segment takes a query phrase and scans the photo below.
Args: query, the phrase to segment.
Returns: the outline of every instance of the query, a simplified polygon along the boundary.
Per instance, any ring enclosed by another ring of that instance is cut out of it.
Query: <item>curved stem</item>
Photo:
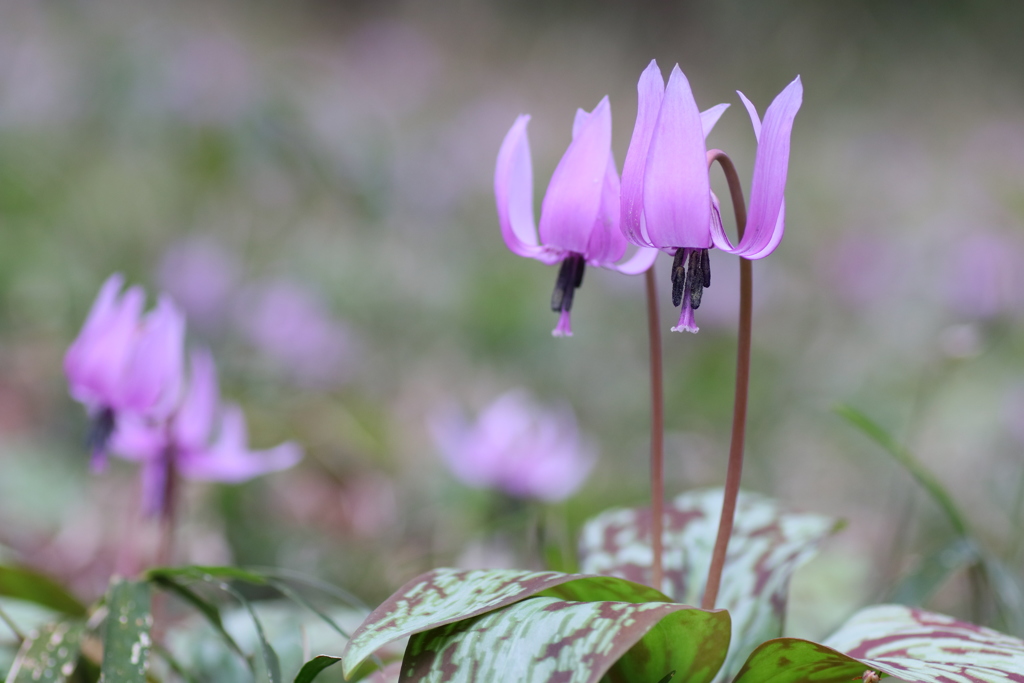
[[[658,590],[662,590],[663,576],[663,539],[664,495],[663,452],[664,410],[661,336],[654,268],[654,264],[645,272],[650,356],[651,393],[651,515],[652,557],[651,586]]]
[[[23,643],[26,637],[24,633],[20,630],[16,624],[2,608],[0,608],[0,621],[3,621],[16,638],[19,644]]]
[[[732,532],[742,470],[749,383],[750,364],[752,308],[752,265],[749,260],[740,258],[740,304],[735,392],[731,440],[722,512],[701,608],[712,609],[717,598],[729,540]],[[718,150],[710,150],[707,156],[709,168],[717,160],[724,173],[728,184],[737,226],[738,236],[742,239],[746,222],[746,211],[741,184],[734,165],[726,154]]]

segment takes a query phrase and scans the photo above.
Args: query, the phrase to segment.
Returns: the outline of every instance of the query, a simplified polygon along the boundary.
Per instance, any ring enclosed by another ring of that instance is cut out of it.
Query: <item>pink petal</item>
[[[539,246],[533,213],[533,184],[531,156],[526,128],[530,119],[529,115],[520,115],[504,138],[497,160],[494,187],[498,216],[503,239],[510,250],[517,255],[537,259],[549,264],[559,261],[563,256]]]
[[[716,239],[716,246],[745,258],[751,259],[762,258],[772,252],[780,242],[784,233],[784,193],[787,176],[791,133],[794,120],[802,102],[802,86],[799,76],[775,98],[766,112],[764,120],[758,130],[756,110],[747,98],[741,96],[750,115],[759,144],[754,167],[746,231],[742,240],[734,247],[727,241],[720,243]]]
[[[753,103],[741,92],[737,91],[738,94],[748,113],[755,135],[755,140],[759,142],[761,130],[761,120]]]
[[[606,173],[611,153],[611,113],[608,98],[604,97],[586,120],[580,125],[578,134],[571,143],[554,171],[543,201],[539,229],[541,239],[545,245],[567,251],[584,254],[601,206]]]
[[[730,106],[727,102],[713,106],[700,114],[703,136],[706,139],[722,115]]]
[[[620,183],[613,158],[610,154],[605,175],[599,212],[591,231],[586,250],[582,253],[589,263],[603,267],[608,266],[621,258],[626,251],[627,241],[619,227],[620,213]]]
[[[634,255],[619,265],[606,266],[621,273],[629,275],[635,275],[646,272],[654,263],[659,252],[657,248],[652,248],[640,247]]]
[[[168,444],[166,430],[163,424],[150,422],[132,414],[122,414],[117,417],[116,426],[109,443],[109,450],[120,457],[133,461],[146,461],[160,458],[165,452]]]
[[[647,233],[654,246],[665,248],[706,248],[711,246],[710,221],[710,188],[702,123],[688,81],[677,65],[672,71],[650,145],[644,177],[643,199]]]
[[[182,380],[183,350],[185,327],[184,317],[167,296],[161,298],[156,308],[146,316],[127,365],[115,408],[162,417],[167,415],[176,405]]]
[[[199,450],[208,443],[216,413],[219,407],[219,394],[216,370],[212,356],[207,349],[194,351],[191,355],[191,372],[187,391],[175,415],[172,428],[176,442],[181,449],[188,450]]]
[[[248,451],[244,414],[238,406],[228,406],[223,413],[220,435],[212,447],[203,451],[182,453],[178,463],[179,470],[185,478],[232,483],[239,483],[266,473],[286,469],[297,463],[302,458],[302,449],[296,444],[288,442],[264,451]]]
[[[640,246],[653,247],[642,226],[644,186],[644,171],[646,167],[650,144],[664,96],[665,87],[663,78],[655,60],[652,60],[641,76],[638,83],[638,112],[631,140],[624,163],[622,175],[621,210],[620,227],[629,241]]]
[[[137,330],[145,296],[140,288],[132,287],[118,299],[118,292],[124,280],[120,275],[112,275],[104,284],[78,338],[72,344],[65,357],[65,371],[68,376],[71,395],[77,400],[92,406],[112,406],[116,403],[130,355],[136,342]]]

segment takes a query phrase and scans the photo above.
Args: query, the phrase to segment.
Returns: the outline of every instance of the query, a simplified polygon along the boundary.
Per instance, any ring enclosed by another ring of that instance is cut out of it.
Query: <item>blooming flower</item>
[[[114,274],[104,283],[79,335],[66,352],[64,364],[72,397],[86,406],[93,420],[89,442],[96,470],[104,465],[108,439],[121,418],[153,420],[166,417],[177,401],[181,383],[184,319],[169,297],[161,297],[155,309],[142,317],[144,295],[140,287],[132,287],[122,294],[124,279],[120,274]]]
[[[429,423],[435,443],[453,474],[464,483],[475,488],[495,488],[513,496],[559,502],[574,493],[588,476],[596,457],[594,450],[580,435],[571,409],[566,405],[552,409],[536,404],[524,390],[514,390],[501,395],[481,413],[474,424],[469,424],[459,415],[451,411],[437,416]]]
[[[628,240],[638,245],[659,248],[675,256],[672,269],[673,303],[682,307],[679,322],[672,330],[697,332],[693,311],[699,307],[704,289],[710,285],[710,268],[707,249],[713,246],[748,259],[761,258],[775,249],[781,239],[784,225],[783,197],[788,163],[790,131],[803,94],[799,77],[780,94],[769,108],[763,126],[751,103],[740,93],[760,142],[756,157],[749,215],[743,240],[733,247],[723,228],[717,201],[710,189],[705,138],[728,105],[721,104],[699,113],[686,77],[676,64],[666,87],[656,62],[652,60],[638,82],[638,115],[623,169],[621,209],[621,227]]]
[[[142,464],[143,509],[148,515],[157,514],[165,508],[167,483],[173,471],[188,479],[235,483],[244,481],[265,473],[289,468],[302,458],[300,446],[289,442],[264,451],[248,450],[245,419],[241,409],[234,404],[221,408],[216,372],[212,357],[205,351],[196,351],[191,354],[191,372],[187,389],[180,403],[165,422],[159,423],[133,418],[120,422],[111,440],[111,449],[119,455]],[[211,438],[219,418],[219,428],[216,439]]]
[[[503,238],[513,253],[549,264],[561,263],[551,303],[552,310],[561,314],[553,336],[572,336],[570,315],[575,289],[581,286],[585,264],[613,269],[628,274],[642,273],[652,265],[658,252],[653,249],[641,249],[633,257],[618,265],[627,248],[627,243],[620,231],[618,206],[620,183],[611,149],[611,114],[609,102],[605,96],[592,112],[577,110],[572,133],[572,141],[553,173],[542,203],[539,231],[534,222],[532,164],[526,129],[530,116],[520,115],[506,135],[498,155],[494,184],[498,216]]]

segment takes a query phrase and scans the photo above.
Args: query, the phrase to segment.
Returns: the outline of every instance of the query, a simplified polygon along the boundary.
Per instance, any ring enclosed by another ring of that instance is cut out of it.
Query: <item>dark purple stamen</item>
[[[585,266],[583,255],[573,253],[564,259],[560,268],[551,300],[551,308],[553,312],[570,311],[572,306],[575,289],[582,284]]]
[[[105,461],[107,445],[116,427],[115,414],[111,408],[103,408],[93,419],[86,440],[86,445],[92,457],[94,467],[102,467]]]
[[[710,261],[707,249],[687,249],[679,248],[675,255],[671,272],[673,305],[677,307],[681,305],[684,295],[688,290],[690,307],[694,309],[699,308],[702,299],[703,289],[711,285]]]

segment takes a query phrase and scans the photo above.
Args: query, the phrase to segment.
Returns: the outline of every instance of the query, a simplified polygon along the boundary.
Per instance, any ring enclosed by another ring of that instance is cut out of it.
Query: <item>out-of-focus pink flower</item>
[[[234,255],[219,244],[207,238],[197,237],[184,240],[174,245],[163,255],[157,273],[158,281],[162,289],[170,294],[182,308],[191,322],[201,328],[212,329],[222,323],[229,307],[230,299],[239,280],[239,264]]]
[[[238,310],[238,323],[247,340],[266,357],[302,385],[323,386],[344,380],[348,375],[355,350],[353,335],[342,323],[333,318],[321,300],[306,288],[287,281],[277,281],[251,289]]]
[[[475,423],[469,424],[454,410],[435,416],[429,423],[433,438],[446,463],[457,478],[471,487],[497,489],[515,497],[534,498],[550,502],[563,500],[574,493],[588,476],[596,459],[595,449],[580,435],[572,409],[567,405],[552,407],[537,405],[525,390],[514,390],[501,395],[479,415]]]
[[[158,420],[166,417],[178,402],[183,368],[184,318],[167,296],[161,297],[156,308],[143,317],[144,292],[137,286],[122,293],[124,278],[116,273],[104,283],[79,335],[66,352],[64,365],[72,397],[86,406],[94,422],[90,440],[94,468],[102,467],[110,434],[121,419]]]
[[[1019,240],[995,233],[986,232],[971,235],[962,240],[953,250],[955,261],[946,272],[961,275],[946,278],[949,305],[960,315],[973,319],[989,319],[1001,316],[1017,315],[1024,311],[1024,249]]]
[[[188,479],[237,483],[270,472],[289,468],[301,459],[302,451],[298,445],[288,442],[264,451],[249,451],[244,415],[237,405],[220,405],[216,372],[212,357],[205,350],[192,353],[189,384],[182,400],[167,421],[161,423],[131,418],[119,422],[111,440],[111,450],[124,457],[142,463],[143,507],[147,514],[156,514],[163,510],[166,503],[165,491],[171,470]]]
[[[763,258],[776,248],[784,232],[784,198],[792,125],[802,100],[802,87],[799,77],[783,90],[768,109],[763,123],[747,97],[739,94],[748,111],[759,145],[754,169],[746,229],[743,239],[734,247],[723,228],[717,201],[710,188],[705,139],[727,106],[722,103],[702,113],[697,108],[688,80],[676,64],[666,86],[657,63],[652,60],[638,82],[638,113],[622,176],[621,227],[629,241],[642,246],[659,248],[675,256],[672,269],[673,303],[682,307],[679,320],[673,331],[698,332],[692,311],[700,306],[703,289],[710,286],[710,265],[706,250],[712,246],[747,259]]]
[[[532,163],[526,128],[530,117],[521,114],[506,135],[498,155],[494,185],[498,216],[503,238],[513,253],[549,264],[561,263],[551,303],[551,309],[561,315],[553,332],[554,336],[572,336],[570,313],[575,289],[581,286],[585,264],[613,269],[628,274],[643,273],[653,264],[657,250],[642,249],[622,264],[614,264],[626,253],[627,243],[618,227],[620,182],[611,148],[611,114],[609,101],[605,96],[591,113],[577,110],[572,132],[572,141],[555,170],[543,199],[538,233],[534,223]]]

